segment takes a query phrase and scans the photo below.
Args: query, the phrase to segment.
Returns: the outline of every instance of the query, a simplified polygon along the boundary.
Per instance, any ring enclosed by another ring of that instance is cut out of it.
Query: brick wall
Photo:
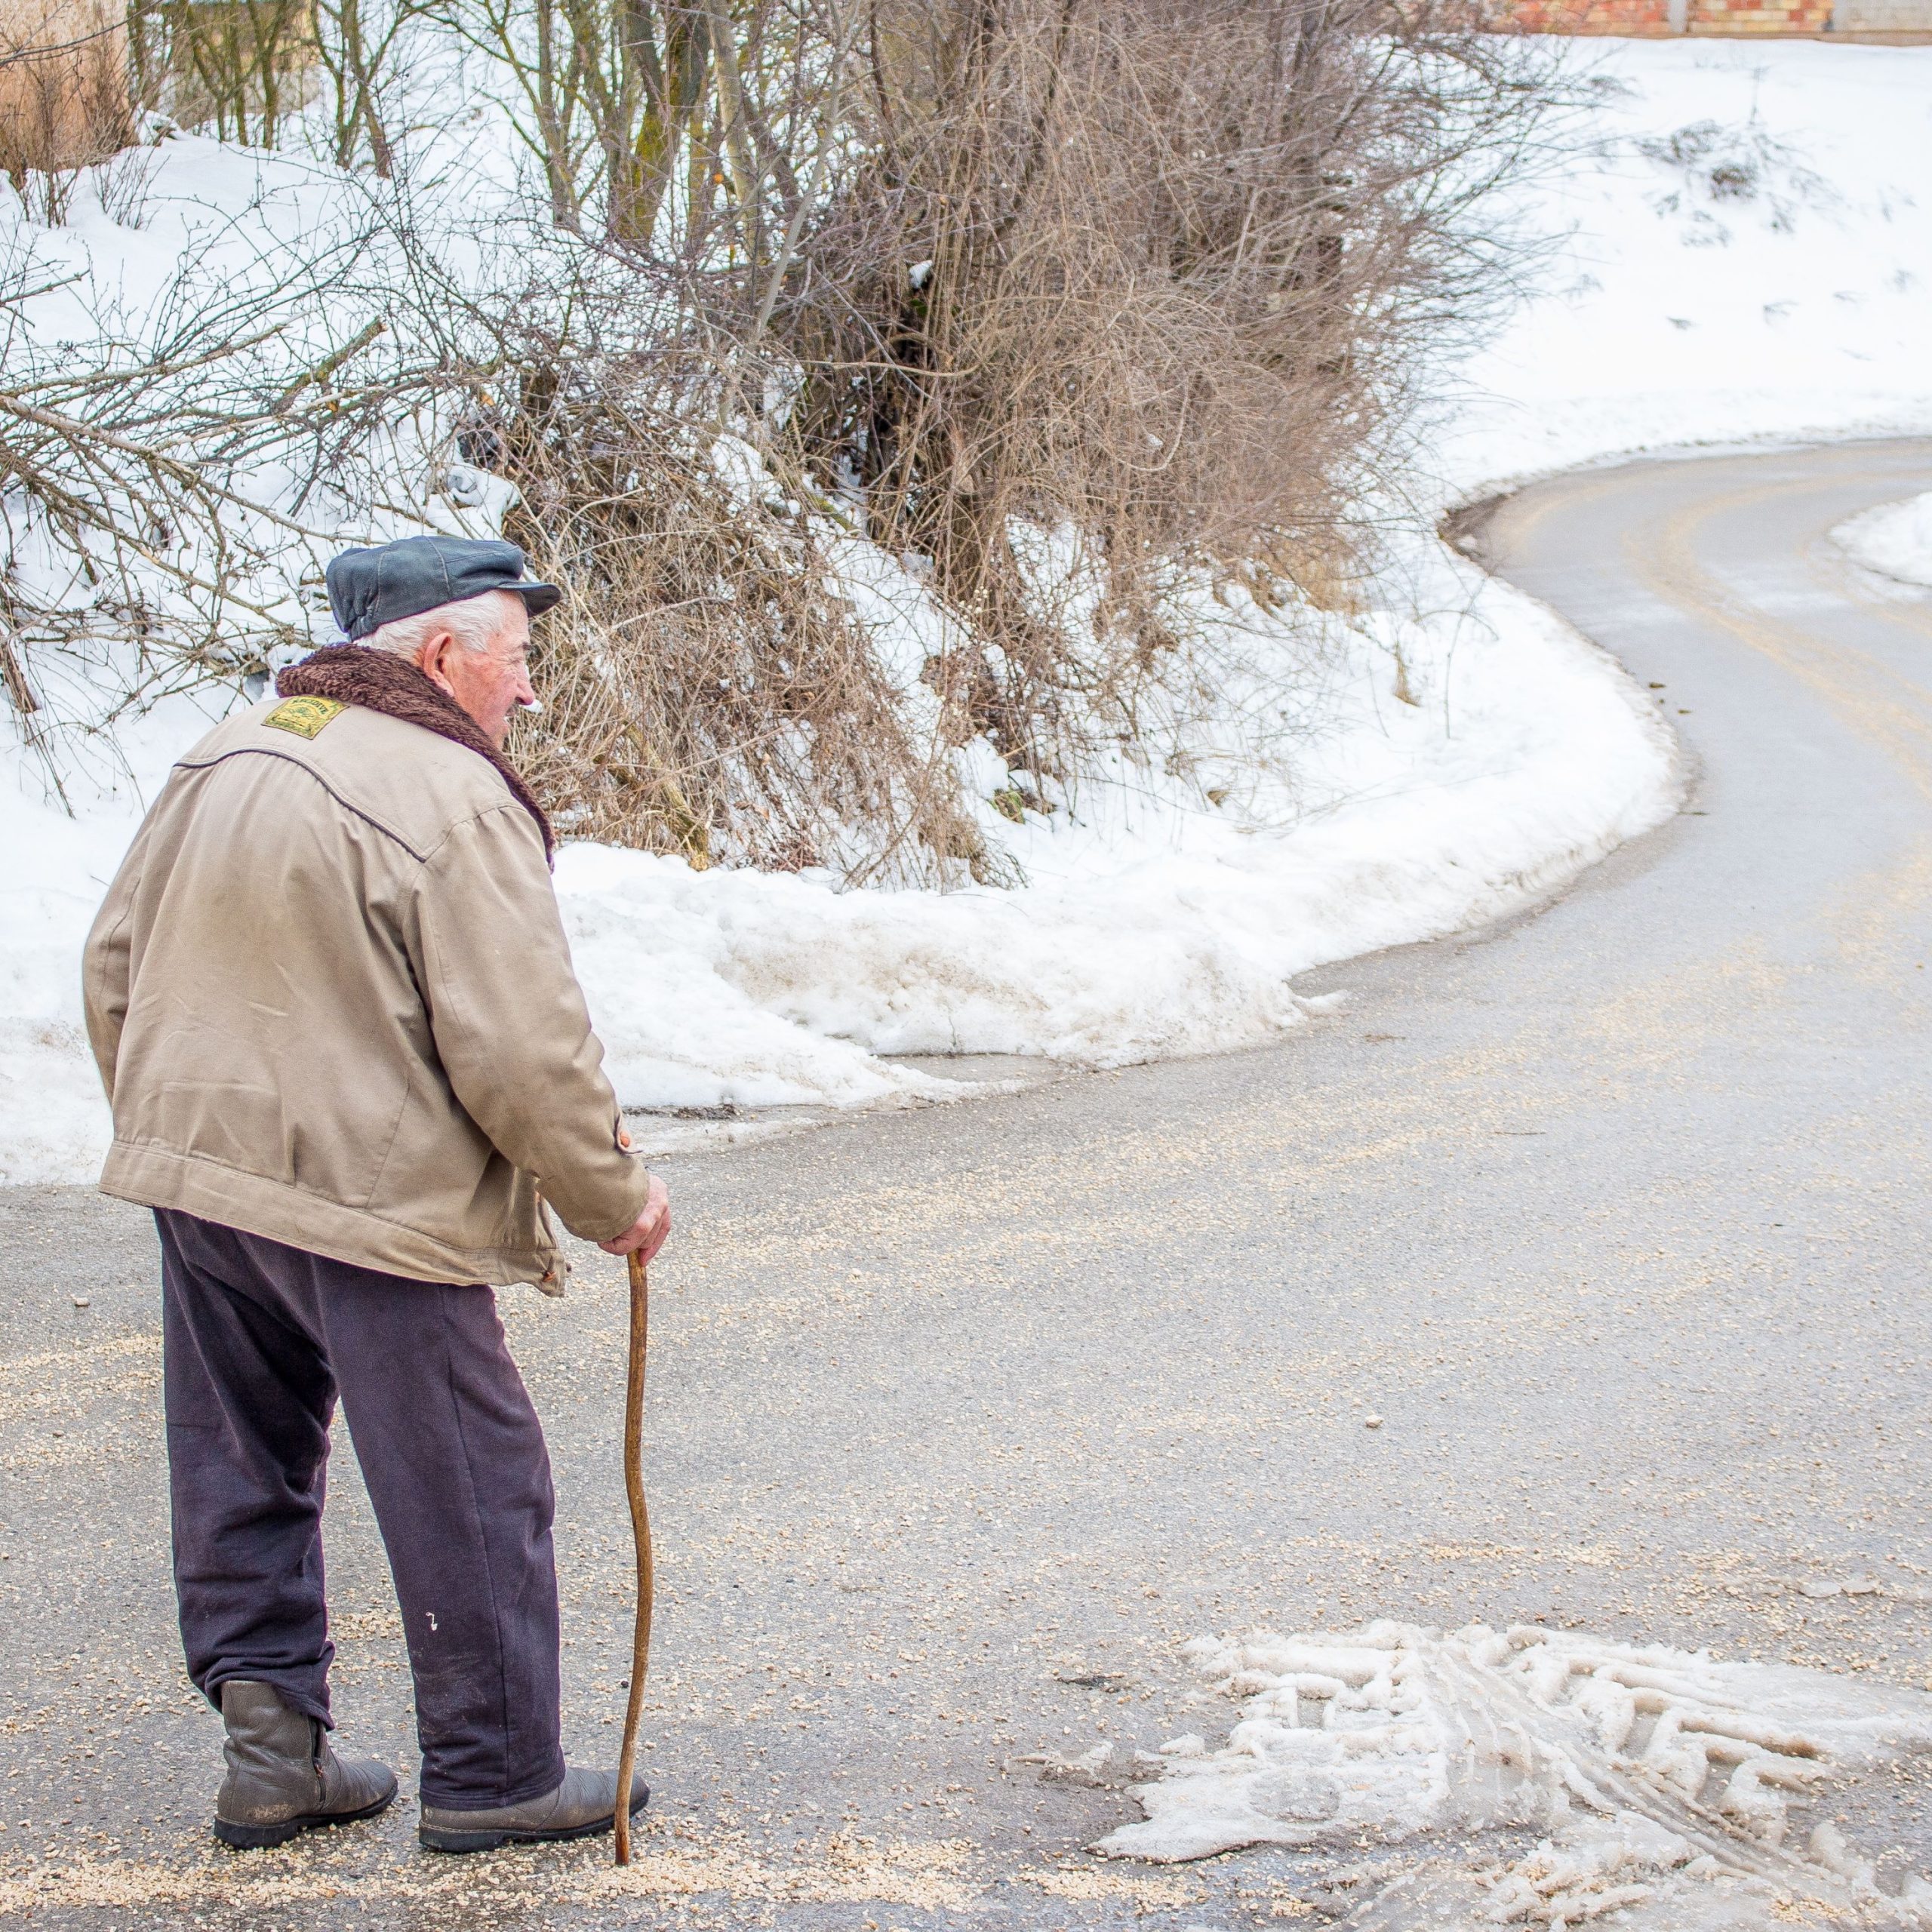
[[[1760,33],[1817,33],[1830,30],[1834,11],[1832,0],[1756,0],[1756,4],[1724,4],[1724,0],[1691,0],[1687,29],[1692,35],[1701,32],[1724,34]]]
[[[1833,31],[1932,32],[1932,0],[1496,0],[1493,17],[1500,27],[1533,32],[1595,33],[1641,36],[1685,33],[1726,35],[1818,34]]]
[[[1660,35],[1672,30],[1668,16],[1668,0],[1518,0],[1503,10],[1506,24],[1530,32]]]

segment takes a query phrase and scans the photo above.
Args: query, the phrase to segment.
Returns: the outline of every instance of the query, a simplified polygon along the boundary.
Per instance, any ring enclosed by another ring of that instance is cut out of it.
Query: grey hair
[[[508,591],[493,590],[387,622],[358,641],[365,647],[413,660],[432,636],[447,630],[465,649],[480,653],[488,650],[509,620],[512,608],[521,608],[521,600]]]

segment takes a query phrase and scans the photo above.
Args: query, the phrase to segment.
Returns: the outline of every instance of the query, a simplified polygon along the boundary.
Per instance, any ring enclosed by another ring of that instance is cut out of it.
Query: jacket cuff
[[[631,1183],[629,1205],[600,1214],[568,1214],[552,1195],[550,1201],[572,1233],[581,1239],[598,1243],[616,1238],[634,1226],[648,1198],[651,1174],[640,1158],[626,1155],[625,1159],[630,1171],[626,1177]]]

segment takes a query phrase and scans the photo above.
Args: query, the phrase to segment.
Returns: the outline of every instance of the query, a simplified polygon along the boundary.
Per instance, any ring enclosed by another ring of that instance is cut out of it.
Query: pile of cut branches
[[[371,448],[405,397],[419,405],[448,380],[437,363],[368,368],[386,326],[374,318],[336,340],[315,329],[318,289],[340,282],[340,254],[317,254],[267,292],[183,272],[137,315],[102,307],[80,277],[50,277],[40,257],[23,251],[0,269],[0,676],[27,734],[57,772],[63,739],[103,728],[172,691],[263,675],[272,653],[307,643],[301,600],[334,542],[355,481],[371,486]],[[35,303],[51,296],[71,302],[85,324],[87,352],[32,325]]]

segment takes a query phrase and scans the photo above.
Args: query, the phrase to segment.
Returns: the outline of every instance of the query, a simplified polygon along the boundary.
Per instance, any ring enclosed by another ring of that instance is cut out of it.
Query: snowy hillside
[[[1932,426],[1932,369],[1925,353],[1932,301],[1932,48],[1643,41],[1609,45],[1599,71],[1623,88],[1601,112],[1601,158],[1535,197],[1533,217],[1548,232],[1569,234],[1541,297],[1469,368],[1447,458],[1452,482],[1464,488],[1552,471],[1613,454],[1694,443],[1900,432]]]
[[[1339,618],[1238,608],[1226,613],[1229,657],[1244,667],[1224,723],[1161,769],[1124,749],[1113,766],[1016,825],[997,801],[1013,780],[989,749],[970,774],[983,831],[1015,860],[1028,883],[1014,891],[839,891],[828,873],[693,872],[681,861],[583,844],[565,849],[557,876],[578,961],[623,1099],[631,1106],[871,1103],[949,1090],[880,1056],[917,1052],[1018,1051],[1096,1065],[1254,1043],[1300,1017],[1292,977],[1316,964],[1486,921],[1555,886],[1673,808],[1675,778],[1663,727],[1612,663],[1517,592],[1481,580],[1417,528],[1398,552],[1383,608]],[[1595,156],[1536,191],[1530,214],[1561,242],[1540,296],[1482,358],[1446,383],[1438,474],[1416,480],[1424,515],[1510,478],[1623,452],[1679,443],[1932,426],[1932,191],[1921,187],[1932,139],[1932,50],[1593,42],[1583,52],[1610,79]],[[171,699],[117,734],[128,769],[69,780],[69,814],[13,734],[0,818],[8,860],[0,923],[0,1177],[14,1181],[88,1179],[106,1142],[106,1119],[78,1027],[78,952],[95,903],[155,785],[210,715],[206,697]],[[161,148],[138,233],[82,195],[64,228],[41,228],[0,188],[0,236],[139,291],[143,268],[186,242],[271,260],[278,232],[325,220],[334,186],[325,170],[180,140]],[[883,557],[875,565],[909,626],[933,622],[920,586]]]

